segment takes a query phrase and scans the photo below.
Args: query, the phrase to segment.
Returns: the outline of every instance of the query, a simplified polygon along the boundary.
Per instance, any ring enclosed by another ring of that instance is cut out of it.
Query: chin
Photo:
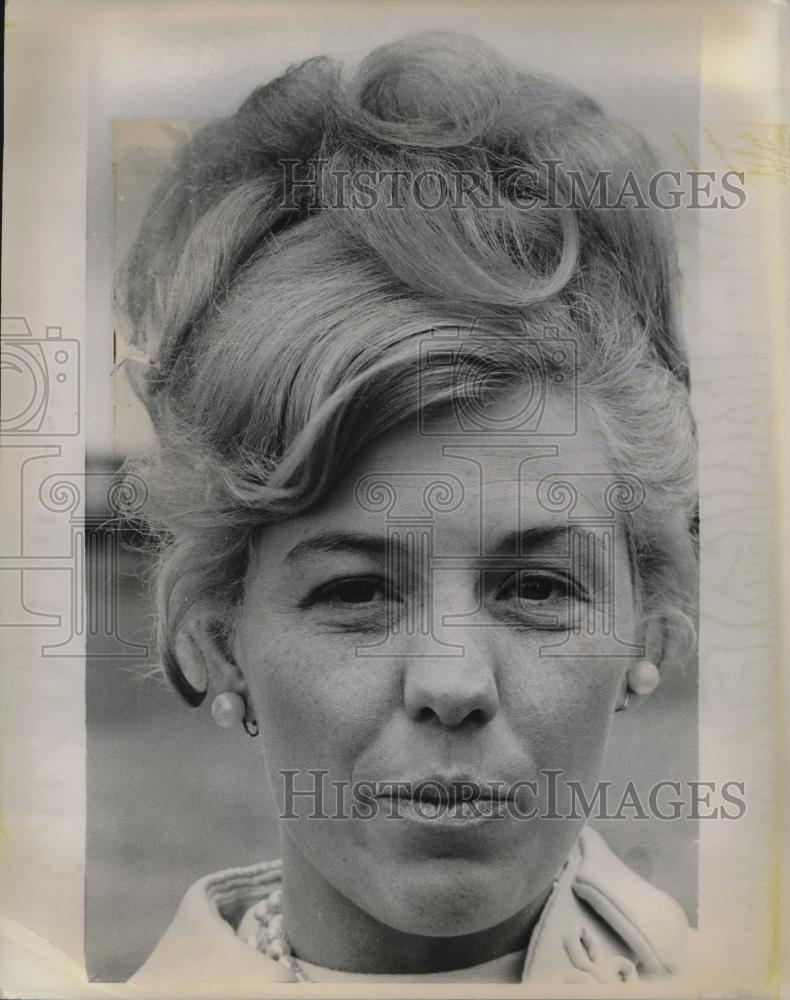
[[[476,933],[496,926],[511,917],[529,902],[525,897],[523,879],[513,878],[512,873],[491,871],[491,865],[478,864],[453,858],[425,860],[390,871],[380,870],[377,880],[365,880],[368,891],[357,903],[380,922],[402,932],[426,936],[450,937]],[[376,892],[369,892],[375,886]]]

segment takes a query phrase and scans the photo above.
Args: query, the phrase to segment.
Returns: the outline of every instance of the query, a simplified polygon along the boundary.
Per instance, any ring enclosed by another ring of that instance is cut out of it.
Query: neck
[[[527,947],[531,933],[551,890],[547,887],[531,903],[508,919],[491,928],[468,935],[441,937],[412,934],[398,930],[375,919],[332,886],[303,855],[291,838],[285,835],[283,854],[283,907],[286,935],[296,957],[320,966],[340,971],[397,975],[420,975],[471,967]]]

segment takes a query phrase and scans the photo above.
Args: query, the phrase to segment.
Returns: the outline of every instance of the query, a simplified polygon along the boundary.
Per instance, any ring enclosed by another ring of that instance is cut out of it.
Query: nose
[[[408,717],[415,722],[434,722],[448,729],[456,729],[463,726],[478,727],[490,722],[497,714],[499,707],[499,695],[491,651],[477,645],[466,645],[461,657],[443,658],[434,656],[414,657],[407,666],[404,679],[404,705]]]

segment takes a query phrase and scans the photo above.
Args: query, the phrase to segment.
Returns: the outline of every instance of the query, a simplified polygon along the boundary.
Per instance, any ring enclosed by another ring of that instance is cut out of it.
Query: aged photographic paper
[[[26,3],[10,4],[3,324],[3,788],[5,851],[1,989],[9,996],[280,996],[287,991],[400,995],[780,995],[781,973],[781,572],[789,142],[782,92],[787,16],[782,4],[528,4]]]

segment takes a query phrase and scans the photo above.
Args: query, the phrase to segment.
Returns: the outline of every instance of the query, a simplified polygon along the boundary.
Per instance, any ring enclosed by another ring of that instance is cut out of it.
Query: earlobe
[[[662,620],[652,619],[646,627],[644,645],[646,656],[630,665],[623,679],[615,710],[617,712],[624,711],[628,706],[631,694],[644,697],[655,691],[660,682],[660,672],[659,667],[665,655],[668,644],[666,623]]]
[[[623,711],[627,708],[631,694],[642,696],[650,694],[658,687],[660,680],[659,670],[655,663],[646,659],[642,659],[631,665],[626,673],[619,700],[615,712]]]
[[[242,671],[235,662],[222,632],[208,620],[197,618],[184,627],[184,639],[203,672],[210,687],[216,692],[211,709],[214,720],[223,728],[229,728],[240,723],[251,738],[258,734],[257,723],[250,710],[247,686]]]
[[[248,715],[247,703],[240,694],[233,692],[222,692],[214,698],[211,708],[212,716],[217,724],[224,728],[231,728],[240,722],[249,736],[254,737],[258,735],[258,725],[256,720]]]

